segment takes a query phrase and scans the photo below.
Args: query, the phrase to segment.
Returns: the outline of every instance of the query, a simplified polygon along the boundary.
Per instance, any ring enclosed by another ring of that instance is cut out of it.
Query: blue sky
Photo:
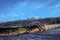
[[[60,0],[0,0],[0,21],[6,21],[10,20],[8,21],[12,20],[16,20],[30,18],[35,17],[36,18],[40,18],[38,17],[42,18],[51,17],[60,16]]]

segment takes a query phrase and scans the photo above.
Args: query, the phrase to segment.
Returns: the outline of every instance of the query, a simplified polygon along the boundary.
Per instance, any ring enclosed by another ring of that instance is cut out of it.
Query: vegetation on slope
[[[0,28],[3,27],[5,29],[5,27],[8,28],[10,27],[14,29],[11,30],[7,29],[4,31],[4,30],[0,30],[1,33],[9,33],[7,34],[15,32],[13,33],[24,33],[28,31],[34,32],[32,31],[36,30],[35,31],[39,29],[39,30],[43,29],[45,23],[46,24],[59,24],[60,22],[60,17],[56,17],[58,18],[50,18],[38,19],[32,19],[22,20],[9,22],[4,23],[0,23]],[[22,28],[17,28],[18,27],[19,27],[22,26]],[[53,28],[51,27],[49,26],[49,28]],[[16,26],[16,29],[13,28],[15,28]],[[52,21],[51,22],[51,20],[52,20]],[[46,28],[47,30],[47,27]]]

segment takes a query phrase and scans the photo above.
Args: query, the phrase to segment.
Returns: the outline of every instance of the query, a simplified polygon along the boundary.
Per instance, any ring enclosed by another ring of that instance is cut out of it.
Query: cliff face
[[[54,17],[54,18],[41,18],[41,19],[27,20],[27,19],[26,20],[10,21],[10,22],[4,22],[4,23],[0,23],[0,27],[3,27],[4,28],[4,27],[9,27],[10,26],[11,27],[11,26],[14,27],[14,26],[23,26],[23,27],[29,27],[26,31],[23,31],[23,33],[21,33],[21,28],[18,33],[10,32],[10,33],[4,34],[4,33],[3,34],[0,34],[1,37],[3,35],[3,36],[6,36],[7,35],[8,36],[8,35],[17,35],[17,34],[22,34],[28,31],[27,30],[29,31],[29,33],[37,32],[37,31],[44,31],[44,30],[48,30],[49,29],[55,28],[55,26],[57,27],[60,26],[60,17]],[[56,25],[48,25],[48,24],[56,24]],[[2,29],[0,29],[0,31],[2,31]],[[8,31],[9,32],[9,30],[6,31],[6,32]],[[33,28],[32,30],[31,28]],[[44,26],[42,27],[42,26]],[[47,24],[47,25],[46,25]],[[59,25],[58,25],[59,24]],[[44,27],[44,28],[43,28]],[[5,30],[5,29],[4,29]],[[13,29],[12,29],[13,30]],[[15,29],[16,30],[16,29]]]
[[[40,22],[44,24],[54,24],[52,23],[59,24],[60,22],[60,17],[56,17],[52,18],[44,18],[31,20],[26,20],[28,19],[24,20],[12,21],[8,22],[0,23],[0,27],[3,26],[22,26],[22,25],[30,23],[34,21],[35,22],[36,21]]]
[[[31,18],[31,20],[27,20],[26,18],[26,20],[22,20],[12,21],[8,22],[0,23],[0,27],[3,26],[1,27],[6,26],[22,26],[27,25],[27,24],[32,22],[34,25],[33,20],[35,23],[35,21],[39,22],[43,24],[55,24],[53,23],[58,24],[60,23],[60,17],[55,17],[53,18],[46,18],[36,19],[32,20]]]

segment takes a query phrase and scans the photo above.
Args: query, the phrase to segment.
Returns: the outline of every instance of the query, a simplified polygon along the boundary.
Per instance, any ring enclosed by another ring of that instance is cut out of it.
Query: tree
[[[48,24],[56,24],[57,23],[57,19],[55,18]]]

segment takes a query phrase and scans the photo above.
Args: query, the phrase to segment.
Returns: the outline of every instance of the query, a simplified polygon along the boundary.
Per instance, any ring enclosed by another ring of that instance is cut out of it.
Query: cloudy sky
[[[36,17],[36,18],[43,17],[43,18],[50,17],[60,16],[60,0],[0,0],[0,21],[5,21],[12,20],[16,20],[29,18]]]

